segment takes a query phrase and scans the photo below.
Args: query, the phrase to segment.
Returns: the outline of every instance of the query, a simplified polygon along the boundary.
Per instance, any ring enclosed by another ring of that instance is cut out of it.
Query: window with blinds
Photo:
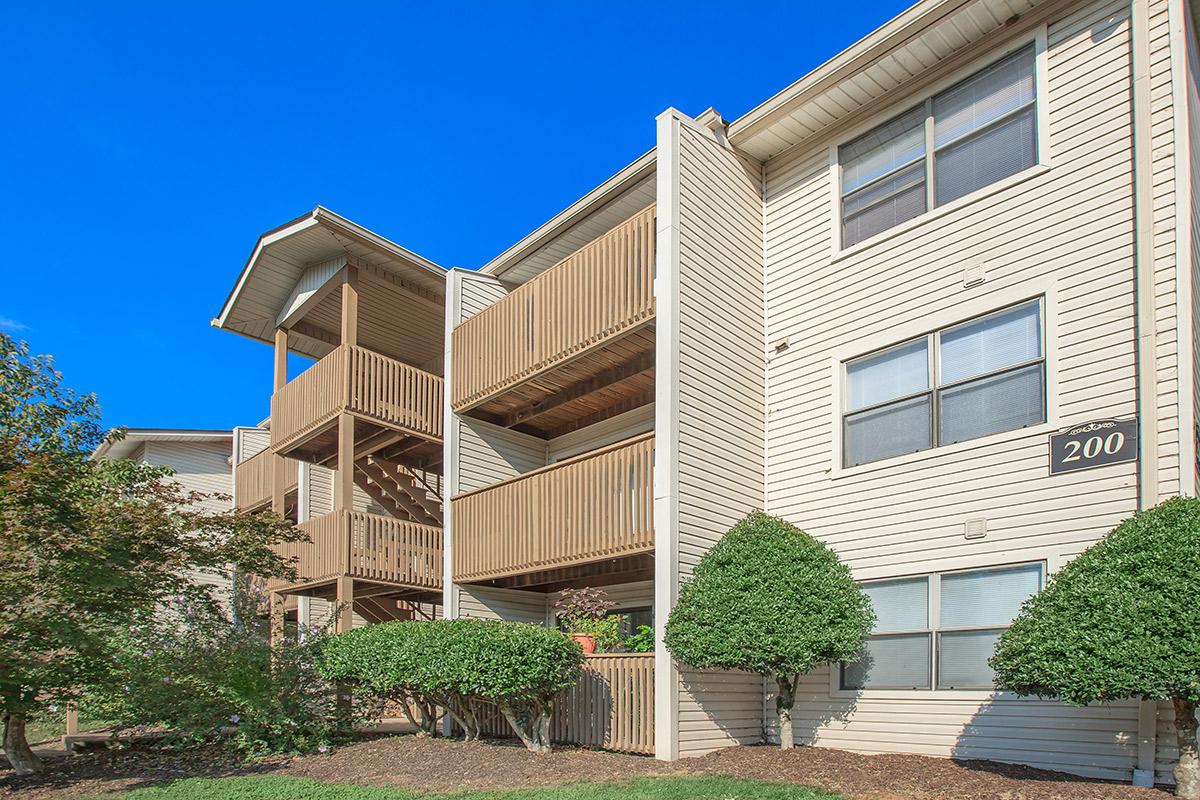
[[[1032,44],[991,65],[967,79],[838,148],[841,183],[842,247],[849,247],[928,211],[1033,166],[1037,160],[1036,121],[1035,50]]]
[[[1041,300],[1035,300],[944,329],[845,364],[845,399],[842,419],[843,467],[850,467],[1041,423],[1046,420],[1046,389]]]
[[[1043,565],[1039,563],[964,572],[938,573],[910,578],[862,583],[877,616],[876,626],[856,661],[841,663],[839,686],[845,690],[878,689],[903,690],[960,689],[992,689],[994,673],[987,663],[999,637],[1016,616],[1023,602],[1043,587]]]

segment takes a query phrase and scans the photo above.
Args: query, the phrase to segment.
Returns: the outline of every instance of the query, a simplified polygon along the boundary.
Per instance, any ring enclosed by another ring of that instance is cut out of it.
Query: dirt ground
[[[37,779],[17,779],[0,759],[0,798],[87,797],[194,776],[270,774],[304,777],[324,782],[401,787],[420,792],[547,786],[586,781],[611,781],[649,775],[722,775],[807,785],[839,792],[854,800],[1156,800],[1170,798],[1165,792],[1076,778],[1068,775],[983,761],[959,761],[901,754],[866,756],[833,749],[802,747],[786,753],[765,745],[737,747],[667,765],[649,758],[562,747],[549,756],[536,756],[509,742],[475,742],[419,739],[413,736],[390,736],[344,746],[327,755],[276,758],[250,765],[214,748],[179,751],[134,748],[59,758],[48,762],[48,775]]]

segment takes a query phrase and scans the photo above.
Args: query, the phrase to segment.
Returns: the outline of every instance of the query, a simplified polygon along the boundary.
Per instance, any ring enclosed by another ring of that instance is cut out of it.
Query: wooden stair
[[[406,601],[367,597],[354,599],[353,608],[354,612],[371,624],[400,620],[410,620],[414,618],[413,610]]]
[[[403,465],[373,455],[355,462],[355,482],[373,499],[399,519],[411,519],[419,524],[442,526],[441,499],[434,494],[428,484]]]

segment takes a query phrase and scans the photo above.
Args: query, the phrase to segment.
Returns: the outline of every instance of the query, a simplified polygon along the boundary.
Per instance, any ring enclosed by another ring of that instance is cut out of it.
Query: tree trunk
[[[501,704],[501,711],[511,727],[529,751],[540,754],[547,754],[551,752],[549,737],[549,715],[543,712],[539,706],[536,711],[527,708],[515,709],[510,704]]]
[[[4,712],[4,727],[3,748],[8,760],[17,776],[40,774],[44,772],[44,766],[41,760],[30,748],[26,738],[26,720],[23,714],[12,712]]]
[[[780,747],[785,750],[794,748],[794,733],[792,715],[795,700],[794,687],[799,676],[790,676],[777,675],[776,679],[779,689],[776,701],[776,706],[780,729]]]
[[[1176,783],[1175,796],[1189,800],[1200,800],[1200,754],[1198,754],[1197,731],[1198,725],[1196,715],[1198,706],[1197,701],[1176,697],[1173,701],[1179,755],[1177,764],[1173,771]]]

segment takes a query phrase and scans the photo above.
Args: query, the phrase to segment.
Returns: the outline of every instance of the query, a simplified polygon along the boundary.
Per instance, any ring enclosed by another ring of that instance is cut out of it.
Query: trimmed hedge
[[[549,751],[549,722],[555,693],[576,683],[582,661],[582,649],[562,633],[535,625],[487,620],[462,619],[458,620],[404,621],[369,626],[333,636],[323,649],[321,670],[328,679],[346,684],[367,695],[398,702],[415,725],[424,732],[435,736],[441,713],[449,713],[471,739],[479,736],[479,715],[484,703],[494,703],[528,748],[537,752]]]

